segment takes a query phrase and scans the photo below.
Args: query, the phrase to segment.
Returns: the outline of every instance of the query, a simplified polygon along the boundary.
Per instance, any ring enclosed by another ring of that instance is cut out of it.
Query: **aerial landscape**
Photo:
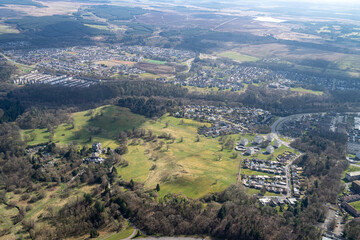
[[[360,3],[350,0],[324,0],[318,1],[296,0],[197,0],[0,0],[0,240],[96,239],[101,240],[140,239],[176,239],[313,240],[317,239],[360,240],[360,14]]]

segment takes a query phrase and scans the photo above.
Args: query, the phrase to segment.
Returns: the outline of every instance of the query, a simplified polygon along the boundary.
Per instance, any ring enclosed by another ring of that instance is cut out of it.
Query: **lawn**
[[[227,52],[223,52],[216,55],[218,56],[228,58],[229,58],[236,61],[243,62],[248,62],[257,61],[258,59],[258,58],[247,55],[245,55],[232,51],[225,51]]]
[[[74,129],[71,124],[62,124],[55,128],[54,135],[54,142],[61,145],[72,143],[86,145],[95,142],[101,142],[104,147],[116,148],[117,144],[116,138],[120,131],[128,130],[139,126],[146,121],[146,118],[140,115],[131,113],[129,109],[123,108],[116,106],[105,106],[95,109],[72,114],[74,121]],[[26,143],[29,145],[35,145],[48,142],[50,134],[46,129],[36,129],[34,130],[22,130],[21,132],[24,140],[29,139],[31,140]]]
[[[358,201],[350,203],[350,205],[357,209],[359,212],[360,210],[360,201]]]

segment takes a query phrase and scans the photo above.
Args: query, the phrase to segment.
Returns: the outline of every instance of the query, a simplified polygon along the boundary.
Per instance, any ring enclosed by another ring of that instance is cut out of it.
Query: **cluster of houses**
[[[99,164],[104,162],[106,160],[103,158],[99,156],[102,154],[102,147],[101,143],[94,143],[92,146],[93,153],[92,153],[90,157],[83,159],[83,162],[86,163],[94,163]]]
[[[279,197],[264,197],[259,199],[259,203],[264,206],[267,205],[269,205],[273,207],[280,206],[286,204],[291,205],[295,205],[297,203],[297,199],[293,198],[284,198],[286,199]]]
[[[284,164],[285,164],[291,161],[296,158],[296,154],[292,152],[288,151],[286,151],[276,157],[276,159],[279,163]]]
[[[355,155],[356,155],[356,160],[360,160],[360,117],[359,115],[355,115],[357,116],[354,116],[354,121],[353,128],[349,130],[348,135],[348,146],[347,144],[348,152]]]
[[[293,196],[297,198],[299,198],[303,195],[305,195],[305,192],[301,192],[300,188],[300,184],[305,180],[305,178],[303,174],[303,170],[302,168],[297,166],[298,165],[291,165],[290,167],[291,171],[291,175],[293,192]]]
[[[12,81],[15,84],[21,85],[42,84],[57,85],[69,87],[88,87],[92,85],[96,84],[100,82],[100,80],[91,79],[81,79],[75,78],[71,76],[65,75],[57,75],[41,73],[36,70],[29,73],[27,74],[19,77]]]
[[[322,130],[327,131],[331,131],[335,132],[340,125],[343,125],[343,122],[338,122],[335,125],[333,120],[337,117],[336,114],[328,114],[322,113],[324,114],[309,114],[296,116],[288,121],[284,122],[281,126],[280,133],[283,135],[296,138],[301,136],[308,131],[312,129]]]
[[[256,145],[258,146],[253,146],[247,147],[248,144],[249,146],[249,142],[247,138],[242,139],[240,143],[237,143],[237,145],[235,148],[236,151],[240,151],[247,155],[253,155],[261,151],[261,148],[257,145],[260,145],[264,143],[266,143],[266,149],[264,154],[273,154],[276,148],[278,148],[282,146],[282,145],[281,141],[277,140],[273,141],[275,138],[273,134],[270,134],[266,136],[257,135],[254,140],[254,141],[251,142],[251,145]],[[271,146],[271,142],[275,141],[274,142]]]
[[[286,175],[286,171],[284,165],[281,164],[277,162],[268,160],[263,160],[254,158],[250,160],[246,159],[245,159],[242,167],[245,169],[249,169],[255,171],[267,173],[277,175]]]
[[[259,109],[242,107],[240,108],[222,107],[208,106],[192,105],[183,107],[182,110],[174,114],[175,117],[184,118],[194,119],[199,121],[211,123],[213,125],[210,127],[204,126],[199,129],[199,134],[209,137],[216,137],[224,135],[249,132],[252,126],[256,125],[261,124],[265,125],[269,123],[272,118],[272,116],[270,112]]]
[[[355,194],[357,195],[352,195],[344,197],[341,202],[341,207],[347,211],[352,215],[357,218],[360,217],[360,211],[356,209],[356,208],[351,205],[351,203],[360,201],[360,194]]]
[[[260,189],[264,189],[268,192],[270,192],[280,194],[287,194],[288,190],[287,186],[286,185],[286,176],[270,176],[272,177],[265,175],[253,175],[249,176],[243,175],[242,178],[242,182],[244,186],[260,190]]]
[[[347,180],[351,182],[351,188],[348,190],[350,191],[352,195],[349,195],[344,197],[339,200],[341,200],[339,206],[340,207],[341,207],[352,215],[357,218],[358,221],[360,221],[360,213],[359,209],[355,208],[351,203],[360,201],[360,171],[356,172],[348,172],[345,177],[346,179]]]
[[[35,65],[37,69],[44,71],[79,76],[96,76],[104,78],[108,78],[119,75],[124,76],[129,75],[136,76],[146,72],[134,66],[135,63],[145,61],[147,58],[172,62],[181,62],[195,57],[195,53],[188,51],[154,47],[136,46],[108,45],[110,46],[82,46],[66,48],[51,48],[31,50],[9,50],[5,51],[5,55],[17,62],[28,65]]]

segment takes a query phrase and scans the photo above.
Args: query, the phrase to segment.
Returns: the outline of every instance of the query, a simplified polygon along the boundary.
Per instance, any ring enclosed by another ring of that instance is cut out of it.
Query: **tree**
[[[159,192],[160,190],[160,185],[158,183],[156,186],[156,191]]]
[[[97,230],[93,228],[90,230],[90,238],[95,238],[99,236],[99,234]]]

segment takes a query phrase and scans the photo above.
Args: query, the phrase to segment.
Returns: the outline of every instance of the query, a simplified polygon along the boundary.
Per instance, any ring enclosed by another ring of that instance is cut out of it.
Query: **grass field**
[[[224,52],[217,54],[217,56],[222,57],[229,58],[236,61],[243,62],[248,62],[257,61],[258,59],[258,58],[247,55],[245,55],[232,51],[227,51],[225,52]]]
[[[148,63],[157,64],[158,64],[162,65],[168,63],[166,61],[162,61],[149,59],[145,59],[144,61]]]
[[[318,95],[322,95],[325,94],[321,91],[316,91],[308,89],[300,88],[290,88],[290,90],[296,92],[304,94],[311,94]]]
[[[360,201],[358,201],[350,203],[350,205],[357,209],[359,212],[360,210]]]
[[[117,170],[123,179],[128,181],[133,180],[144,184],[146,188],[154,188],[159,183],[161,189],[158,195],[163,196],[168,193],[182,193],[193,198],[197,198],[209,193],[223,190],[236,181],[241,157],[234,155],[235,150],[221,150],[221,143],[218,138],[207,138],[203,136],[199,136],[200,141],[197,141],[197,130],[201,126],[210,124],[187,119],[180,119],[166,115],[156,120],[151,120],[131,112],[127,109],[114,106],[106,106],[95,109],[72,114],[74,121],[74,127],[70,124],[63,124],[54,129],[53,141],[60,145],[73,143],[80,145],[89,145],[95,142],[101,142],[104,147],[116,148],[118,144],[116,138],[120,130],[125,130],[135,128],[142,128],[151,131],[158,136],[164,133],[173,135],[174,140],[157,139],[153,141],[146,141],[142,139],[129,140],[128,151],[123,157],[129,164],[125,167],[118,166]],[[50,133],[45,129],[36,129],[32,130],[22,130],[22,135],[29,145],[34,145],[49,142]],[[283,146],[270,155],[259,154],[252,156],[265,159],[273,158],[289,149]],[[236,142],[245,137],[250,141],[254,139],[255,135],[243,135],[239,134],[231,136]],[[244,169],[241,174],[260,175],[265,173],[256,172]]]
[[[120,131],[131,129],[139,126],[146,121],[145,117],[131,113],[129,109],[117,107],[118,106],[105,106],[92,110],[75,113],[72,116],[74,120],[74,129],[71,124],[63,124],[55,128],[54,135],[54,142],[61,145],[73,143],[78,144],[90,144],[93,142],[101,142],[104,147],[109,147],[114,148],[117,146],[116,137]],[[50,134],[46,129],[37,129],[33,130],[22,130],[21,132],[24,139],[32,139],[26,143],[29,145],[35,145],[48,142]],[[35,138],[30,135],[35,132]],[[90,141],[90,136],[93,139]]]

